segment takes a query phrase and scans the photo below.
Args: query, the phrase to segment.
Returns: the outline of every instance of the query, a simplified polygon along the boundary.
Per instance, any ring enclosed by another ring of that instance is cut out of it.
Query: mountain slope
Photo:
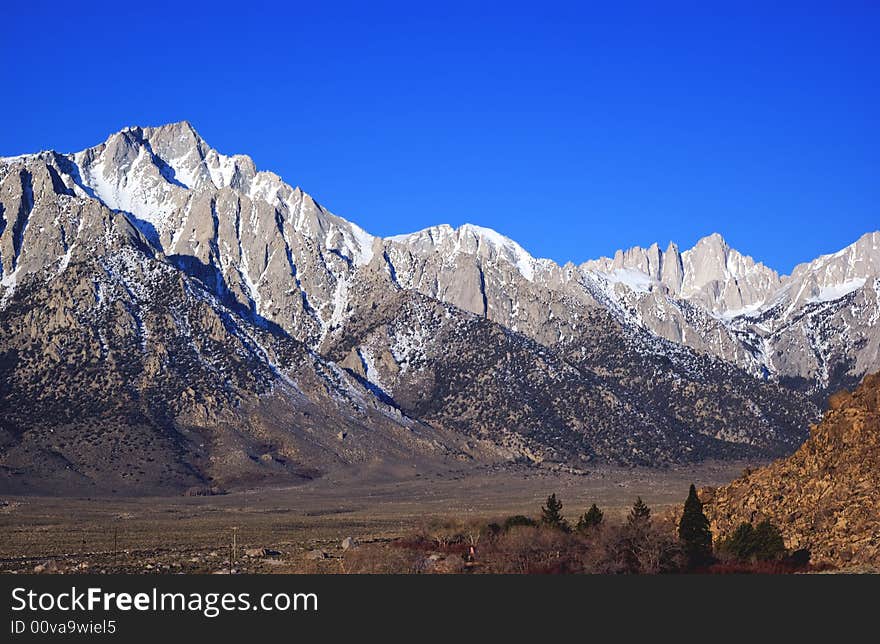
[[[730,248],[718,234],[700,240],[695,247],[681,253],[673,243],[664,253],[655,245],[647,249],[636,248],[577,266],[560,266],[547,259],[535,259],[514,242],[479,226],[464,225],[456,230],[444,225],[384,240],[384,255],[397,284],[481,315],[549,346],[578,336],[583,330],[580,322],[595,306],[608,310],[623,326],[640,328],[657,337],[734,364],[757,377],[780,381],[805,393],[821,404],[834,389],[852,384],[869,371],[880,368],[880,327],[876,324],[880,314],[880,233],[870,233],[842,251],[796,268],[791,276],[778,276],[774,271]]]
[[[869,233],[841,251],[796,267],[791,276],[777,276],[774,272],[729,248],[717,234],[703,239],[692,249],[679,254],[675,248],[661,255],[655,246],[616,254],[614,261],[606,259],[585,264],[588,273],[598,269],[605,280],[608,309],[659,336],[735,363],[753,374],[778,380],[813,396],[815,400],[822,403],[830,392],[855,383],[867,373],[880,368],[880,332],[876,323],[880,314],[880,233]],[[685,280],[677,272],[663,273],[665,266],[679,258]],[[687,276],[697,274],[692,279],[688,288]]]
[[[584,269],[613,274],[620,271],[635,270],[664,285],[670,294],[682,299],[699,304],[711,313],[726,313],[737,310],[743,310],[762,302],[767,292],[781,287],[781,280],[776,272],[731,248],[718,233],[700,239],[693,248],[682,252],[672,242],[664,253],[656,244],[646,249],[636,247],[625,251],[618,251],[613,259],[605,258],[588,262],[582,265]]]
[[[31,190],[21,192],[18,199],[27,206],[27,231],[44,231],[33,243],[55,244],[63,236],[70,252],[33,274],[15,275],[21,282],[8,290],[0,316],[0,484],[4,489],[34,492],[121,492],[142,494],[205,486],[239,485],[252,481],[293,481],[317,475],[331,467],[398,459],[440,458],[458,451],[448,436],[415,423],[376,398],[347,373],[282,332],[256,324],[228,308],[202,284],[163,259],[124,214],[113,213],[95,201],[67,195],[45,167],[33,162],[26,172]],[[22,245],[15,259],[33,266],[37,245]]]
[[[582,311],[577,336],[548,348],[524,334],[407,289],[392,288],[391,278],[377,259],[355,279],[356,290],[364,296],[346,314],[343,325],[328,337],[327,355],[372,385],[408,415],[435,426],[506,445],[512,457],[567,462],[599,461],[646,465],[788,453],[803,441],[806,424],[816,417],[813,405],[773,383],[759,381],[736,367],[667,342],[661,347],[657,338],[640,329],[626,327],[598,307]]]

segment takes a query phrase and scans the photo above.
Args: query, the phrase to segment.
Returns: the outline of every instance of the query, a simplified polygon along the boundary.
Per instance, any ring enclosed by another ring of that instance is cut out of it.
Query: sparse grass
[[[220,496],[71,499],[20,496],[3,498],[8,503],[0,509],[0,572],[31,572],[35,566],[52,559],[61,571],[69,572],[84,564],[92,571],[147,573],[209,573],[228,570],[231,529],[236,526],[240,552],[231,566],[239,572],[422,572],[422,560],[435,551],[445,555],[442,565],[432,561],[431,572],[473,570],[463,562],[472,545],[482,566],[488,552],[496,552],[494,569],[552,570],[557,561],[523,553],[526,547],[512,535],[495,541],[506,516],[535,514],[550,491],[559,491],[571,520],[595,501],[606,511],[607,522],[621,521],[637,489],[656,510],[679,501],[690,480],[713,484],[730,479],[742,469],[742,463],[683,471],[608,469],[583,477],[533,468],[501,470],[458,467],[443,471],[411,470],[409,474],[378,472],[371,478],[346,479],[339,475],[284,489],[235,492]],[[283,553],[275,557],[243,557],[248,548],[271,548]],[[343,554],[340,541],[350,535],[362,544],[359,548]],[[311,562],[304,555],[315,548],[327,552],[327,558]],[[579,543],[575,534],[563,545]],[[541,534],[539,541],[556,538]],[[114,555],[114,529],[118,544]]]

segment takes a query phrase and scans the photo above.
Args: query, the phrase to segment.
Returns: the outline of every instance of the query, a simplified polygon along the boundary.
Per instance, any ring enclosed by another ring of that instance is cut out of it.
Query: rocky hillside
[[[226,310],[211,294],[167,264],[145,258],[125,246],[93,262],[71,263],[60,280],[24,283],[0,314],[0,488],[22,492],[120,492],[142,494],[243,485],[270,480],[277,485],[317,476],[336,466],[365,466],[380,462],[459,455],[455,439],[403,416],[338,366],[325,360],[294,339],[256,326]]]
[[[809,548],[815,561],[826,561],[839,566],[865,565],[880,567],[880,409],[880,374],[868,375],[851,394],[845,391],[830,397],[828,410],[820,423],[812,428],[810,438],[792,456],[746,474],[729,485],[715,490],[703,490],[702,497],[716,535],[729,533],[741,522],[768,518],[782,529],[788,548]]]

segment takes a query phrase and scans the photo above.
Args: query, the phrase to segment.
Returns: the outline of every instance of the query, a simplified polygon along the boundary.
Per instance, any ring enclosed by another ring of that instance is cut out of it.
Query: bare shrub
[[[430,521],[414,534],[384,545],[374,544],[347,551],[340,565],[345,573],[462,573],[551,574],[591,573],[612,574],[655,574],[680,570],[684,560],[675,536],[674,523],[667,518],[651,518],[649,513],[643,512],[622,523],[614,524],[603,521],[583,533],[574,533],[529,522],[509,521],[504,529],[499,524],[476,521]]]
[[[186,490],[183,495],[189,497],[197,497],[208,496],[223,495],[227,494],[227,491],[217,486],[193,486]]]
[[[547,573],[580,572],[580,560],[581,540],[560,530],[525,526],[514,526],[497,538],[489,551],[481,554],[487,563],[487,567],[491,572],[524,574]]]
[[[665,522],[641,521],[630,522],[605,529],[601,532],[600,547],[596,552],[597,558],[592,562],[595,568],[594,572],[605,573],[644,574],[655,574],[679,570],[683,562],[681,550],[674,536],[673,527]]]
[[[467,527],[465,523],[461,521],[453,519],[433,519],[424,523],[418,531],[418,535],[433,543],[436,549],[443,551],[448,550],[450,546],[457,544],[463,544],[467,539],[466,535]]]
[[[343,558],[341,567],[343,572],[349,574],[413,574],[426,572],[426,559],[423,553],[414,549],[368,544],[346,551]]]

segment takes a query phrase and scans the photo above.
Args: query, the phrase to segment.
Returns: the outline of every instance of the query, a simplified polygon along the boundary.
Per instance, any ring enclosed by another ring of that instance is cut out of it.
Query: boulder
[[[342,550],[348,550],[357,546],[358,542],[352,537],[350,536],[343,539],[341,543]]]

